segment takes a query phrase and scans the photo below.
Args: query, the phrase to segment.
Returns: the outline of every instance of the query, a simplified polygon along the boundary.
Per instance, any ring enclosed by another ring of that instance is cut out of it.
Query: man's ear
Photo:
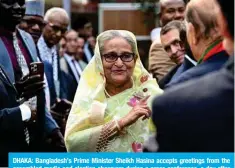
[[[224,16],[220,10],[219,11],[219,15],[218,13],[217,21],[219,26],[219,30],[222,36],[227,37],[227,38],[231,37],[228,31],[228,24]]]
[[[188,23],[188,28],[189,32],[191,35],[192,39],[192,43],[195,45],[197,45],[199,40],[198,39],[197,35],[196,30],[192,23]]]

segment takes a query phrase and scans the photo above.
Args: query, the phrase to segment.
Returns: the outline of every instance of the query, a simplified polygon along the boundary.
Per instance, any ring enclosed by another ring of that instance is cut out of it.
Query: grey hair
[[[69,22],[70,18],[69,20],[69,16],[67,12],[62,8],[56,7],[52,7],[54,8],[50,8],[49,11],[48,9],[44,17],[44,20],[48,22],[49,21],[51,21],[49,20],[55,16],[55,15],[59,14],[61,16],[65,17],[67,22]]]
[[[117,30],[110,30],[108,31],[107,31],[100,35],[98,39],[99,49],[101,54],[103,53],[104,49],[104,44],[105,42],[113,39],[117,37],[120,37],[126,40],[131,46],[133,53],[135,53],[137,56],[137,47],[135,39],[132,38],[127,32],[123,31],[122,32]]]

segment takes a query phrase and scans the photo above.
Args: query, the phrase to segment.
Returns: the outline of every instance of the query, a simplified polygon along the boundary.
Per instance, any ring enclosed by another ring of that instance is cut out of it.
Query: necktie
[[[58,97],[60,97],[60,82],[58,78],[58,63],[56,50],[52,50],[52,59],[53,73],[53,77],[55,88],[57,98]]]
[[[23,54],[22,53],[20,48],[18,42],[15,31],[13,34],[13,42],[14,48],[16,53],[17,61],[21,69],[23,76],[27,75],[28,73],[29,75],[29,69],[26,61]],[[34,98],[29,99],[28,103],[27,101],[26,104],[27,104],[32,108],[36,109],[36,97],[32,97]],[[25,135],[25,139],[28,144],[29,144],[30,139],[29,134],[29,132],[26,126],[24,129]]]
[[[27,76],[25,75],[29,74],[29,70],[25,59],[23,55],[19,46],[18,42],[15,31],[13,34],[13,40],[14,48],[16,53],[17,61],[21,69],[23,76]]]
[[[73,59],[72,62],[76,72],[78,79],[77,83],[78,82],[79,82],[80,75],[78,70],[76,66],[76,60]]]

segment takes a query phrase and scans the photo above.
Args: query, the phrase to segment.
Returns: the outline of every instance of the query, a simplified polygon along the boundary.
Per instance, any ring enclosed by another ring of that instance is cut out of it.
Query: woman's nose
[[[115,65],[119,67],[123,66],[123,62],[119,56],[115,63]]]

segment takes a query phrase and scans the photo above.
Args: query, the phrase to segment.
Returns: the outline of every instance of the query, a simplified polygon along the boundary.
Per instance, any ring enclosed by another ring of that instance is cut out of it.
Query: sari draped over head
[[[133,85],[132,88],[126,90],[116,95],[109,97],[106,96],[105,91],[105,80],[99,45],[99,39],[102,34],[109,32],[107,31],[100,34],[97,38],[97,42],[94,56],[83,72],[81,76],[72,107],[71,111],[68,118],[65,134],[65,143],[68,151],[72,152],[83,151],[98,152],[102,151],[119,152],[130,152],[135,151],[136,144],[140,145],[156,130],[149,119],[144,120],[140,119],[135,123],[125,128],[125,131],[115,136],[111,136],[116,132],[110,132],[110,128],[117,125],[116,121],[129,113],[139,100],[145,96],[150,95],[147,103],[150,108],[151,106],[151,101],[153,97],[162,93],[163,92],[159,87],[155,79],[152,78],[142,64],[137,50],[132,52],[136,53],[137,58],[132,77],[133,81]],[[108,30],[111,31],[117,31],[125,36],[128,36],[132,38],[137,48],[137,44],[135,36],[130,32],[122,30]]]

